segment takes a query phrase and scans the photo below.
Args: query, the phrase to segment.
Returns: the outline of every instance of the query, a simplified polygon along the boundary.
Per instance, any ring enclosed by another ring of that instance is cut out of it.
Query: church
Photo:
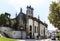
[[[44,37],[47,35],[47,30],[46,32],[47,28],[47,24],[43,22],[39,19],[39,16],[38,18],[34,17],[33,18],[33,13],[34,9],[30,6],[27,6],[26,14],[22,12],[22,8],[21,7],[20,11],[18,15],[16,13],[16,18],[15,18],[17,26],[16,27],[17,30],[21,31],[21,38],[25,38],[23,37],[33,39],[35,38]]]
[[[48,25],[44,22],[43,22],[39,19],[39,15],[38,18],[34,17],[33,18],[33,13],[34,9],[30,6],[25,7],[27,8],[26,13],[27,14],[23,13],[22,9],[21,7],[20,11],[18,15],[16,13],[16,17],[12,19],[11,20],[11,25],[12,23],[11,27],[0,27],[0,31],[4,34],[2,34],[4,37],[18,39],[35,39],[46,38],[48,33],[47,32],[47,27]]]

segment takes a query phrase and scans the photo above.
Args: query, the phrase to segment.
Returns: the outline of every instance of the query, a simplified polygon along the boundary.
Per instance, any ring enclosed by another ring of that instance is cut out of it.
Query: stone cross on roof
[[[22,12],[22,8],[20,8],[20,12]]]

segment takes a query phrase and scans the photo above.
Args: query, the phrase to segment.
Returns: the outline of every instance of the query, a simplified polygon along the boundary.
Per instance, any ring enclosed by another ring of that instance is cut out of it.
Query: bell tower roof
[[[35,10],[30,6],[32,5],[26,7],[29,8],[32,10]]]

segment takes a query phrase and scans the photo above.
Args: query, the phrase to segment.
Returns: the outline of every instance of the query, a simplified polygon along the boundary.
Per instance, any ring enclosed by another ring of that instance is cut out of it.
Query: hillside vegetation
[[[0,37],[0,41],[17,41],[17,40],[6,38]]]

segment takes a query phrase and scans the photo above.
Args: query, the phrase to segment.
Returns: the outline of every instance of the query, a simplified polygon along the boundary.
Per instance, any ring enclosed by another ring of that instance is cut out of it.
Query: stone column
[[[37,27],[38,31],[38,37],[40,37],[40,22],[38,22],[38,29]]]
[[[26,37],[27,39],[29,35],[28,24],[28,16],[26,14]]]
[[[33,29],[32,36],[34,39],[34,19],[33,22]]]

